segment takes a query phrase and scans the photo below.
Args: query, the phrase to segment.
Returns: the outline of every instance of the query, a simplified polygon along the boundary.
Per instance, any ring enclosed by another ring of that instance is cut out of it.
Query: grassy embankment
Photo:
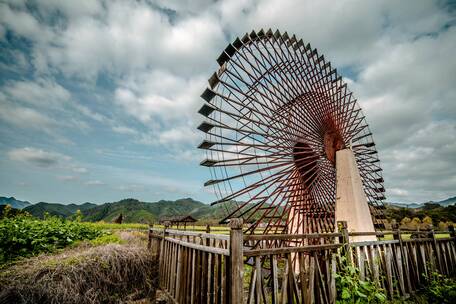
[[[156,263],[147,249],[147,233],[143,231],[126,231],[119,229],[139,229],[138,225],[119,225],[86,223],[75,221],[67,221],[52,217],[40,220],[27,216],[0,219],[0,303],[106,303],[133,302],[150,297],[154,293],[157,282]]]

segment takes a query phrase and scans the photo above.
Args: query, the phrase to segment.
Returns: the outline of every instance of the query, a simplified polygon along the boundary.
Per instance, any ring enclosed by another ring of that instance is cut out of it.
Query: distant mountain
[[[111,222],[122,213],[124,222],[131,223],[136,223],[140,222],[145,223],[156,222],[162,218],[171,216],[190,215],[199,220],[217,221],[223,218],[228,210],[233,210],[236,203],[230,202],[213,206],[208,205],[190,198],[183,198],[175,201],[167,200],[161,200],[157,202],[144,202],[134,199],[126,199],[115,202],[98,205],[87,203],[80,205],[73,204],[67,205],[52,203],[41,202],[24,208],[24,210],[36,217],[43,218],[45,211],[51,215],[67,218],[75,214],[78,209],[82,212],[84,221],[102,221]]]
[[[212,207],[208,205],[190,198],[185,198],[174,201],[162,200],[155,202],[142,202],[135,199],[126,199],[116,202],[103,204],[82,212],[84,220],[91,221],[98,221],[103,220],[109,222],[113,221],[118,216],[122,213],[125,222],[155,222],[164,217],[182,215],[190,215],[200,220],[204,219],[213,220],[222,218],[224,213],[219,207]]]
[[[189,215],[201,221],[213,222],[217,222],[224,218],[229,212],[235,210],[238,203],[232,201],[226,202],[212,206],[189,198],[185,198],[174,201],[162,200],[155,202],[142,202],[135,199],[126,199],[116,202],[103,204],[86,210],[82,212],[84,220],[89,221],[102,221],[111,222],[121,214],[123,215],[124,222],[134,223],[139,222],[147,223],[156,222],[161,219],[166,217],[184,215]],[[257,218],[261,216],[261,212],[257,212],[252,218]]]
[[[418,208],[422,208],[428,203],[437,204],[444,207],[450,206],[456,204],[456,197],[452,197],[441,201],[436,201],[438,202],[431,201],[420,203],[412,203],[408,204],[404,203],[386,203],[396,207],[407,208],[411,208],[415,209]]]
[[[22,201],[18,200],[13,197],[0,197],[0,205],[11,205],[12,208],[18,209],[22,209],[26,207],[31,205],[32,204],[27,201]]]
[[[405,208],[410,208],[414,209],[422,207],[424,205],[421,203],[409,203],[411,204],[403,203],[391,203],[387,202],[386,204],[396,207]]]
[[[80,205],[72,204],[66,205],[55,203],[38,202],[40,203],[28,206],[22,210],[29,212],[32,215],[39,218],[43,218],[45,211],[51,215],[66,218],[76,213],[77,210],[81,210],[82,213],[85,210],[93,208],[98,205],[91,203],[85,203]]]
[[[437,202],[434,203],[436,203],[442,206],[443,206],[447,207],[445,206],[455,205],[456,203],[456,196],[454,197],[448,198],[448,199]]]

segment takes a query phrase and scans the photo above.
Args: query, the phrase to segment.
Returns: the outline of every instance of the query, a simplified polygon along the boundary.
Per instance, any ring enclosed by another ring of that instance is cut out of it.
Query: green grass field
[[[84,222],[87,224],[93,227],[104,230],[112,230],[133,229],[140,229],[147,230],[149,226],[147,224],[133,223],[126,223],[120,224],[114,223],[98,222],[92,223],[94,222]]]
[[[446,238],[450,237],[450,234],[448,233],[438,233],[440,234],[435,234],[435,238],[439,239],[442,238]],[[394,239],[392,234],[388,234],[384,237],[379,239],[382,240],[392,240]],[[402,234],[402,239],[406,240],[410,239],[412,234]]]

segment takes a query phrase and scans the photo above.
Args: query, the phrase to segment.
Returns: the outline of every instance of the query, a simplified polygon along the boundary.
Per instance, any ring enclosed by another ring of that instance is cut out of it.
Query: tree
[[[448,223],[441,221],[440,223],[439,221],[438,228],[441,231],[446,231],[448,228]]]
[[[441,208],[441,205],[440,205],[436,203],[428,202],[429,203],[425,203],[423,207],[421,208],[426,211],[436,209]]]
[[[409,227],[414,230],[417,230],[419,227],[420,229],[421,221],[418,217],[414,217],[409,224]]]
[[[81,222],[82,220],[82,216],[83,218],[81,210],[78,209],[76,212],[75,219],[77,222]]]
[[[411,221],[412,220],[408,217],[404,217],[401,221],[401,226],[404,226],[408,228],[409,225]]]
[[[425,216],[422,221],[422,228],[425,229],[432,229],[433,222],[431,217],[427,216]]]
[[[12,206],[8,204],[4,207],[3,212],[3,217],[8,218],[12,212]]]

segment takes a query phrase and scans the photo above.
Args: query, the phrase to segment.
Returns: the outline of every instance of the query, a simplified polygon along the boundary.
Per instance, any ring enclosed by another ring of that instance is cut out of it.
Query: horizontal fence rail
[[[436,272],[453,277],[456,273],[456,237],[435,238],[435,235],[449,232],[420,231],[348,232],[346,224],[342,223],[342,229],[336,233],[242,235],[242,220],[234,219],[231,224],[230,235],[211,234],[209,229],[205,232],[198,232],[149,228],[149,247],[159,260],[159,287],[172,303],[336,303],[336,274],[346,265],[354,266],[359,270],[358,277],[364,281],[369,280],[379,287],[384,289],[389,298],[398,297],[405,298],[425,284],[426,280],[432,273]],[[351,237],[358,240],[360,236],[373,236],[385,239],[374,241],[350,241]],[[405,240],[404,235],[411,236]]]

